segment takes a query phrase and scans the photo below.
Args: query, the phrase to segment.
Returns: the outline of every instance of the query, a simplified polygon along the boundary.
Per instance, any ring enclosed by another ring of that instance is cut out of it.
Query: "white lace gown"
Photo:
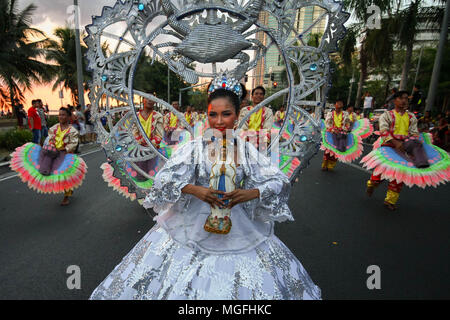
[[[271,165],[269,159],[263,156],[249,143],[238,143],[238,155],[240,165],[237,169],[237,187],[245,189],[259,189],[261,198],[234,206],[231,212],[232,228],[228,235],[208,233],[202,228],[211,211],[208,204],[190,195],[182,194],[181,189],[189,183],[208,187],[211,164],[207,156],[206,144],[199,138],[181,147],[156,176],[154,186],[144,202],[144,207],[153,209],[158,215],[155,219],[157,223],[122,260],[111,273],[93,292],[89,299],[124,300],[159,299],[232,300],[321,299],[321,291],[313,282],[301,263],[293,254],[273,233],[275,221],[294,220],[287,205],[290,189],[289,179],[275,166]]]

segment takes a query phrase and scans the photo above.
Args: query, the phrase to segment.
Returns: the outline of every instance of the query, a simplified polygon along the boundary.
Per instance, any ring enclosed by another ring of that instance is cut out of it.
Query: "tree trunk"
[[[355,103],[355,109],[357,109],[360,107],[361,101],[362,93],[364,82],[364,77],[362,72],[360,73],[360,77],[359,79],[357,93]]]
[[[12,112],[16,118],[18,122],[18,116],[16,112],[15,105],[15,101],[14,103],[15,98],[14,91],[12,83],[12,79],[8,79],[9,87],[9,95]]]
[[[410,73],[412,55],[413,51],[413,42],[411,42],[407,47],[406,49],[405,60],[403,65],[401,81],[400,80],[399,90],[405,90],[407,89],[408,79],[409,71]]]
[[[360,53],[360,61],[361,69],[360,76],[358,84],[358,88],[356,98],[355,105],[355,109],[357,109],[360,107],[363,88],[365,79],[366,79],[367,75],[367,56],[365,50],[365,44],[363,41],[361,46]]]
[[[390,85],[392,80],[391,77],[389,70],[387,70],[386,73],[387,81],[385,89],[385,93],[384,100],[386,103],[386,100],[388,97],[390,93]]]

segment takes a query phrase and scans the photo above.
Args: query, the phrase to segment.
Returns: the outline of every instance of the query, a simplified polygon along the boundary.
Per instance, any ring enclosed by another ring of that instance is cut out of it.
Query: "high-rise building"
[[[285,64],[281,55],[277,47],[274,45],[268,49],[265,57],[259,60],[257,66],[253,72],[253,88],[259,85],[266,86],[272,86],[271,74],[274,74],[274,80],[284,86],[282,73],[285,71]],[[296,17],[295,25],[296,32],[300,33],[304,32],[303,39],[305,43],[307,43],[311,34],[318,34],[323,35],[326,27],[326,18],[319,19],[326,12],[323,8],[316,6],[309,6],[298,10]],[[259,18],[259,22],[271,28],[277,28],[277,20],[266,12],[261,12]],[[270,43],[270,38],[263,32],[256,33],[256,39],[260,41],[264,46],[268,46]],[[294,33],[290,36],[294,37]]]

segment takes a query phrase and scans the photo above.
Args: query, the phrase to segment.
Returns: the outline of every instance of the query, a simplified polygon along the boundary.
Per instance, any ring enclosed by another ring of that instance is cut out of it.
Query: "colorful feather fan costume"
[[[33,143],[28,143],[16,149],[12,154],[10,165],[11,169],[17,172],[24,183],[27,183],[28,187],[40,193],[63,193],[69,190],[77,188],[81,185],[87,171],[87,166],[83,159],[74,154],[66,153],[60,150],[53,163],[50,175],[43,175],[40,171],[40,165],[43,160],[42,147]]]

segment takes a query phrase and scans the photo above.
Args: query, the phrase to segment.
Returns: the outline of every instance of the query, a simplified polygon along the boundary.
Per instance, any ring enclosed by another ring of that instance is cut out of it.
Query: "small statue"
[[[232,161],[226,161],[226,150],[225,146],[222,150],[222,155],[221,159],[217,159],[212,166],[210,177],[210,189],[226,192],[231,192],[235,190],[236,168],[234,161],[234,157],[228,157]],[[217,208],[211,207],[211,213],[205,222],[204,229],[208,232],[220,234],[229,234],[232,224],[230,217],[231,213],[231,208]],[[225,206],[229,205],[229,200],[224,201]],[[222,199],[223,195],[220,194],[217,196]]]

